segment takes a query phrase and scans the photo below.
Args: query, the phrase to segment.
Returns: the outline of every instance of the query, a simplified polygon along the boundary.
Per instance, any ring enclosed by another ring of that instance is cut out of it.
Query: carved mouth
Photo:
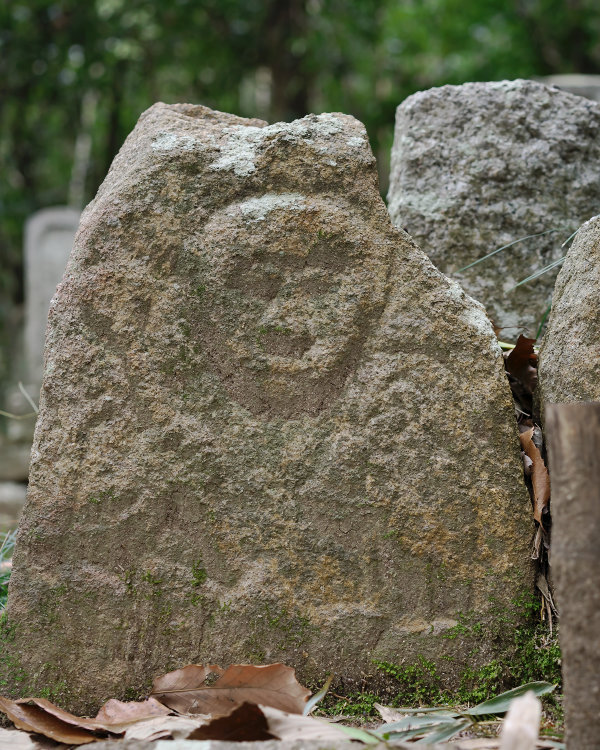
[[[296,359],[300,359],[310,348],[314,342],[314,338],[308,335],[296,335],[283,328],[281,331],[277,330],[270,331],[263,333],[259,336],[259,344],[260,348],[266,355]]]

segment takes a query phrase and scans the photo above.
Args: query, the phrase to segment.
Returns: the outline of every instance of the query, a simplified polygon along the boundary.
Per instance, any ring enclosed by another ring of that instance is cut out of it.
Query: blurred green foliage
[[[367,125],[385,189],[395,107],[408,95],[422,88],[471,80],[492,80],[570,72],[593,73],[600,71],[600,5],[594,0],[265,0],[4,0],[0,5],[0,326],[22,295],[21,247],[23,222],[31,212],[45,206],[69,203],[80,207],[93,196],[115,154],[142,111],[156,101],[190,101],[231,112],[277,121],[322,111],[342,111],[355,115]],[[6,363],[0,360],[0,383]]]

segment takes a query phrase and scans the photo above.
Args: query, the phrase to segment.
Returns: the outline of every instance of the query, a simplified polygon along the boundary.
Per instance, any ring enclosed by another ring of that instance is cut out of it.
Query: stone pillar
[[[560,614],[560,638],[565,698],[566,745],[573,750],[596,750],[600,743],[600,654],[598,650],[598,639],[600,632],[600,580],[598,576],[600,556],[600,403],[547,404],[546,433],[549,443],[552,478],[552,512],[553,518],[552,565]]]

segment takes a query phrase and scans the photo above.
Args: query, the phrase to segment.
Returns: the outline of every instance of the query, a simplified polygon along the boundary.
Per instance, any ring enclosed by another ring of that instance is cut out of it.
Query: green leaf
[[[336,728],[348,735],[351,739],[355,739],[363,742],[366,744],[378,744],[381,742],[381,738],[373,733],[353,727],[349,727],[341,724],[335,724]]]
[[[432,724],[424,727],[395,732],[391,732],[381,735],[381,738],[387,741],[404,741],[412,739],[415,737],[423,735],[423,733],[434,729],[441,726],[441,724]]]
[[[423,743],[432,744],[445,741],[453,737],[454,735],[470,726],[473,722],[468,719],[462,719],[451,723],[446,723],[416,742],[415,744],[421,744]]]
[[[501,713],[505,713],[508,709],[512,700],[525,694],[530,691],[534,693],[537,697],[553,692],[556,686],[550,683],[538,681],[525,684],[507,692],[503,693],[476,706],[461,713],[467,716],[475,716],[487,714],[492,715]]]
[[[424,707],[414,708],[404,707],[394,708],[395,711],[406,714],[415,714],[436,713],[459,716],[460,712],[457,711],[455,706],[439,706],[437,707]]]
[[[431,732],[446,733],[451,730],[449,736],[453,736],[462,726],[465,721],[469,726],[473,721],[462,718],[458,719],[454,716],[434,717],[430,716],[412,717],[406,717],[401,721],[385,726],[380,727],[375,731],[385,740],[408,740]],[[400,726],[403,722],[407,722],[404,726]],[[456,725],[460,725],[458,729]]]
[[[309,699],[306,703],[303,712],[303,716],[308,716],[312,711],[315,707],[322,699],[325,696],[329,689],[333,679],[334,674],[328,675],[328,677],[322,688]]]
[[[378,734],[387,733],[394,731],[401,731],[419,728],[425,726],[436,725],[451,721],[455,721],[459,716],[455,714],[431,714],[423,716],[407,716],[400,720],[380,726],[374,731]]]

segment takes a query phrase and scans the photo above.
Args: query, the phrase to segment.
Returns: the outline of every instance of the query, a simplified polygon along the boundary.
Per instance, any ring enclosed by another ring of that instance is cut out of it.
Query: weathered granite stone
[[[68,268],[51,306],[40,413],[32,456],[29,494],[21,526],[8,608],[9,662],[11,689],[22,692],[67,685],[61,701],[79,710],[145,688],[152,676],[191,662],[288,662],[304,680],[320,680],[333,669],[347,685],[365,685],[377,672],[372,659],[413,662],[420,654],[437,660],[444,680],[455,681],[463,668],[502,654],[511,630],[503,625],[499,642],[447,634],[464,612],[483,625],[505,617],[516,594],[528,585],[529,500],[524,490],[511,402],[499,348],[483,309],[437,270],[405,234],[393,228],[378,193],[375,165],[363,125],[347,115],[326,114],[271,126],[194,106],[157,104],[143,114],[83,217]]]
[[[558,276],[553,297],[552,309],[539,354],[539,398],[543,409],[546,403],[567,403],[579,401],[600,401],[600,215],[586,222],[579,230]]]
[[[451,274],[497,248],[519,238],[556,228],[560,231],[520,243],[455,277],[468,292],[482,302],[496,325],[505,328],[504,337],[515,338],[522,330],[534,336],[548,306],[557,272],[553,271],[511,292],[513,286],[564,253],[559,245],[584,221],[598,212],[600,197],[600,104],[533,81],[520,80],[438,87],[412,95],[397,108],[388,208],[395,224],[406,229],[442,272]]]

